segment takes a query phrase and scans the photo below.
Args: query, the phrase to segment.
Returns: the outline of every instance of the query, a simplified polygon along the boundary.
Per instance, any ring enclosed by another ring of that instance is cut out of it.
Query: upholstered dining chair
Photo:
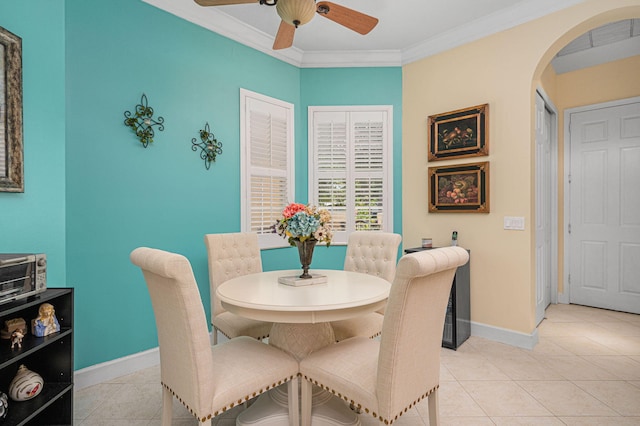
[[[298,403],[298,362],[290,355],[274,347],[245,336],[235,338],[215,346],[210,345],[205,313],[200,294],[190,263],[184,256],[146,247],[140,247],[131,252],[131,262],[141,268],[148,288],[155,317],[158,336],[160,355],[161,380],[163,388],[162,407],[162,426],[170,426],[172,419],[172,400],[174,395],[202,424],[229,409],[283,383],[288,382],[290,424],[297,426],[299,422]]]
[[[249,336],[259,340],[267,338],[271,329],[272,323],[245,318],[225,310],[216,296],[216,290],[219,285],[230,279],[243,275],[262,272],[262,265],[257,233],[225,233],[221,234],[205,234],[205,243],[208,254],[208,262],[210,285],[212,337],[213,344],[217,344],[217,332],[219,331],[228,338],[240,336]]]
[[[395,274],[398,248],[402,238],[399,234],[373,231],[356,231],[349,234],[344,266],[344,270],[359,272],[377,276],[392,282]],[[350,337],[361,336],[373,338],[381,334],[382,328],[384,309],[363,316],[332,322],[336,341],[344,340]]]
[[[317,350],[300,362],[300,373],[302,377],[301,415],[302,425],[309,425],[311,421],[311,396],[313,384],[337,395],[360,410],[377,418],[385,424],[393,424],[404,412],[428,396],[429,424],[433,426],[438,425],[438,396],[441,343],[447,304],[456,268],[466,263],[469,258],[468,252],[460,247],[446,247],[405,255],[399,261],[384,315],[383,331],[380,340],[363,337],[354,337]]]

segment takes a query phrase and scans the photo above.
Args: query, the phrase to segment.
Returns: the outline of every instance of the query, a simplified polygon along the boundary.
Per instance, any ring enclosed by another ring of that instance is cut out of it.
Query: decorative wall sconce
[[[153,142],[154,133],[153,126],[159,126],[158,128],[159,132],[164,130],[164,117],[158,117],[157,120],[153,119],[154,109],[148,106],[147,97],[143,92],[140,104],[136,105],[134,116],[130,111],[125,111],[124,115],[125,117],[124,124],[132,128],[132,129],[136,134],[145,149],[148,145],[148,144]]]
[[[216,156],[222,154],[222,143],[215,138],[214,134],[210,132],[210,128],[208,122],[207,122],[204,129],[199,131],[201,142],[197,142],[196,138],[192,138],[192,150],[196,151],[200,148],[200,158],[204,160],[206,169],[209,170],[211,162],[215,162]]]

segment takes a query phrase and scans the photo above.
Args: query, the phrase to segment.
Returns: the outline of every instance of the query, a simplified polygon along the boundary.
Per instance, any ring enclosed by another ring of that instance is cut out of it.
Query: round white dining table
[[[383,307],[388,297],[391,283],[382,278],[357,272],[336,270],[311,270],[309,274],[326,276],[326,283],[293,286],[279,283],[278,278],[300,275],[300,270],[262,272],[236,277],[225,282],[217,288],[216,294],[225,309],[240,316],[274,323],[269,336],[269,343],[291,354],[299,361],[315,350],[334,343],[335,339],[330,322],[354,317],[373,312]],[[288,417],[286,387],[281,387],[261,398],[238,416],[238,425],[270,424],[285,424]],[[312,413],[314,425],[360,425],[358,416],[339,399],[317,388],[314,392]]]

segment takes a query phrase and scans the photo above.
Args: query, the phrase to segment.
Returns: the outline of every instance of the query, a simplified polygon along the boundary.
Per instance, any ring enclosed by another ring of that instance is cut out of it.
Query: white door
[[[629,312],[640,313],[640,98],[630,100],[604,104],[570,114],[570,181],[569,264],[570,302],[585,305]]]
[[[536,244],[536,324],[540,323],[544,317],[545,310],[550,302],[552,271],[551,262],[551,241],[552,229],[551,225],[552,211],[552,184],[551,173],[552,169],[551,140],[551,115],[541,95],[537,93],[536,98],[536,212],[535,216]]]

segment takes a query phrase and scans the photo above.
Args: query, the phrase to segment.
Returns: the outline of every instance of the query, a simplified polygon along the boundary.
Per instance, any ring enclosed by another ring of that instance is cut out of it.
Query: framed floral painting
[[[432,161],[466,157],[488,155],[489,151],[488,120],[489,104],[484,104],[478,106],[430,116],[428,118],[428,160]]]
[[[429,212],[463,212],[486,213],[490,212],[489,203],[489,162],[474,163],[441,167],[428,167],[429,183]]]

